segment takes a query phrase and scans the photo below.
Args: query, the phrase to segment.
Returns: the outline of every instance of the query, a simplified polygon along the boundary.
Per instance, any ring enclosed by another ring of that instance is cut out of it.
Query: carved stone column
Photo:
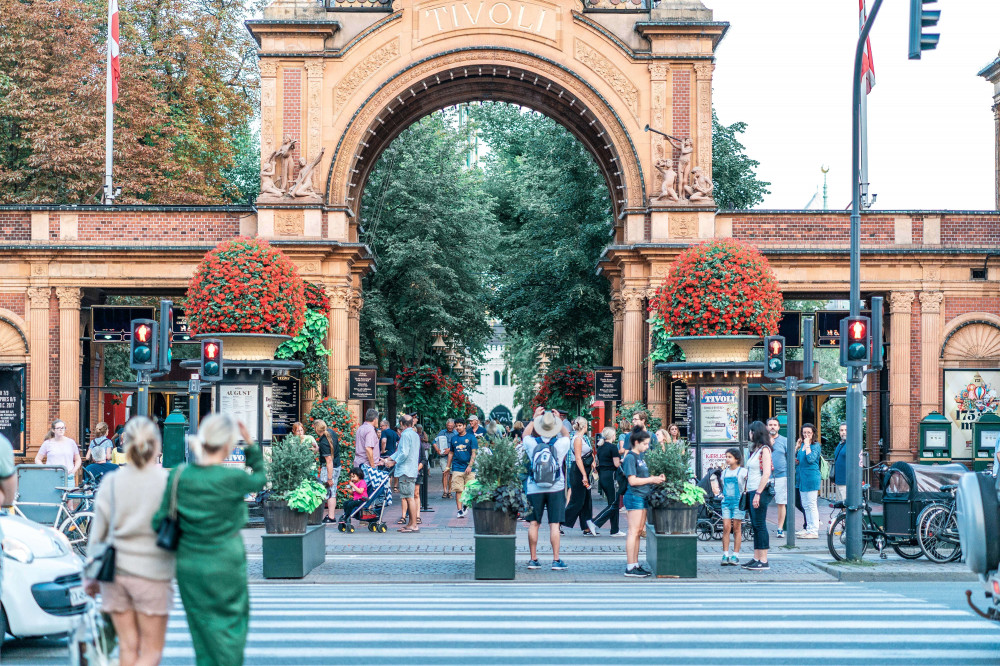
[[[259,64],[261,79],[261,164],[263,165],[278,145],[276,134],[277,94],[277,61],[270,59],[261,59]]]
[[[910,449],[911,390],[910,386],[911,338],[910,325],[914,292],[903,291],[890,293],[890,347],[889,368],[890,414],[891,432],[888,440],[890,461],[913,459]]]
[[[668,63],[658,62],[649,65],[651,81],[650,104],[650,128],[659,130],[668,134],[672,133],[672,116],[670,112],[672,105],[672,89],[670,83],[670,68]],[[655,167],[658,160],[672,156],[672,151],[667,145],[665,138],[651,132],[650,137],[651,160],[650,164],[654,166],[650,180],[648,193],[650,197],[658,196],[661,188],[663,177]]]
[[[715,67],[714,63],[706,61],[701,61],[694,64],[697,102],[695,106],[697,116],[692,128],[692,135],[695,140],[696,161],[695,166],[700,166],[709,177],[712,173],[712,74]]]
[[[364,302],[359,289],[352,288],[348,300],[348,365],[358,365],[360,361],[360,313]],[[349,401],[348,405],[354,413],[358,423],[361,423],[362,417],[361,403],[357,401]]]
[[[609,303],[609,307],[612,313],[613,323],[613,357],[612,364],[615,366],[621,366],[622,360],[623,326],[624,306],[624,302],[620,294],[613,294]]]
[[[653,364],[651,360],[648,364],[646,379],[649,383],[648,404],[652,416],[661,420],[666,428],[667,423],[668,399],[669,395],[667,374],[654,371]],[[645,291],[645,298],[650,299],[656,296],[657,288],[650,288]],[[647,348],[652,352],[653,344],[652,336],[653,332],[651,327]]]
[[[59,418],[65,422],[67,436],[77,439],[79,432],[80,355],[80,314],[81,290],[76,287],[56,287],[56,293],[59,302],[60,322],[60,337],[59,360],[60,375],[59,390]]]
[[[345,286],[327,287],[326,293],[330,299],[331,307],[328,317],[329,323],[327,346],[331,353],[328,358],[329,381],[328,396],[340,401],[345,401],[347,396],[348,367],[348,313],[347,308],[350,289]]]
[[[921,307],[921,405],[919,417],[922,418],[935,409],[939,409],[940,387],[939,377],[940,373],[939,354],[942,342],[941,337],[942,324],[941,320],[943,293],[938,291],[924,291],[919,294]]]
[[[30,374],[29,422],[27,436],[27,453],[31,459],[41,444],[48,427],[49,391],[50,380],[49,375],[49,336],[51,329],[49,318],[49,310],[51,289],[47,287],[31,287],[26,290],[29,301],[29,338]]]
[[[626,404],[642,400],[642,368],[643,330],[643,310],[644,290],[630,287],[623,290],[622,295],[624,304],[623,327],[622,359],[623,373],[623,400]]]
[[[321,145],[321,134],[322,112],[321,101],[324,64],[324,59],[307,59],[304,64],[307,74],[307,117],[306,148],[301,153],[309,160],[319,152]],[[314,175],[320,173],[318,169],[314,171]]]

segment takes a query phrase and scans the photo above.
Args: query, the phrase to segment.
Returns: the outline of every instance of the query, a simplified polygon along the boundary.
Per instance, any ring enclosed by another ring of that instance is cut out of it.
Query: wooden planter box
[[[515,555],[516,535],[484,535],[476,534],[474,547],[475,557],[475,580],[513,580],[515,576]]]
[[[646,555],[653,574],[658,577],[697,578],[697,536],[693,534],[655,534],[652,530],[648,530]]]
[[[302,578],[325,561],[325,527],[322,525],[308,526],[304,534],[262,534],[263,568],[263,578]]]

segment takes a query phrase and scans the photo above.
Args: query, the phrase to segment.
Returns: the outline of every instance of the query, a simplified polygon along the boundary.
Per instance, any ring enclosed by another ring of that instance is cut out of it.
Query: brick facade
[[[944,215],[941,224],[941,241],[943,245],[963,246],[974,245],[981,247],[1000,247],[1000,213],[992,214],[958,215]]]
[[[303,70],[298,68],[288,68],[283,70],[282,82],[283,86],[282,127],[284,137],[293,139],[297,141],[293,151],[294,177],[298,172],[298,160],[301,155],[301,151],[303,108],[302,102],[303,76]]]
[[[60,316],[58,299],[54,293],[50,295],[49,316],[49,329],[50,333],[48,342],[49,352],[49,367],[48,371],[49,383],[48,389],[49,403],[49,423],[59,417],[60,353],[59,345],[60,323]],[[75,434],[66,434],[75,439]]]
[[[672,72],[673,79],[672,102],[672,135],[679,137],[687,137],[691,135],[692,100],[691,89],[691,79],[692,75],[691,71],[676,70]],[[680,153],[675,147],[674,152],[674,159],[679,157]]]
[[[921,304],[919,298],[915,298],[912,304],[912,309],[910,321],[910,348],[911,352],[910,371],[910,413],[909,448],[912,458],[917,459],[919,452],[919,446],[917,441],[918,425],[921,419],[920,410],[922,386],[921,369],[921,346],[922,342],[921,319]]]
[[[16,293],[0,293],[0,307],[12,311],[24,319],[25,313],[25,298],[24,294]],[[28,331],[22,331],[26,336]]]
[[[23,211],[0,211],[0,239],[15,241],[29,241],[31,238],[31,216],[29,212]]]
[[[811,214],[788,212],[763,213],[759,214],[732,214],[733,236],[762,247],[843,246],[850,236],[850,215],[837,213]],[[861,245],[868,247],[890,246],[894,244],[894,216],[866,215],[861,220]]]
[[[111,239],[137,241],[168,242],[184,241],[195,242],[215,242],[239,235],[239,213],[216,214],[205,212],[148,212],[126,213],[104,213],[82,214],[78,216],[79,241],[105,241]]]

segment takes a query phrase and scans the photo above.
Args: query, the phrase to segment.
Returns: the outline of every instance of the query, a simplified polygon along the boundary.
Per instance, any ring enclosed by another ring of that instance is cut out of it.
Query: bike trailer
[[[957,484],[961,476],[969,471],[962,464],[923,465],[906,462],[896,462],[890,468],[884,478],[883,508],[884,528],[887,535],[915,537],[917,518],[924,507],[931,503],[948,501],[952,498],[950,493],[940,491],[943,485]]]
[[[66,470],[60,466],[21,464],[15,467],[18,480],[18,487],[15,504],[25,517],[36,522],[50,525],[56,520],[64,491],[56,489],[66,485]]]

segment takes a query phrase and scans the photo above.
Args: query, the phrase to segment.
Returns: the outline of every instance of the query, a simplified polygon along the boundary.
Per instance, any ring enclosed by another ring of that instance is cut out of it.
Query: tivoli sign
[[[455,31],[481,30],[490,32],[503,31],[513,31],[529,37],[555,41],[557,36],[558,18],[558,7],[546,3],[522,2],[507,0],[465,0],[458,2],[452,2],[421,7],[417,13],[418,36],[421,41],[434,39]]]

